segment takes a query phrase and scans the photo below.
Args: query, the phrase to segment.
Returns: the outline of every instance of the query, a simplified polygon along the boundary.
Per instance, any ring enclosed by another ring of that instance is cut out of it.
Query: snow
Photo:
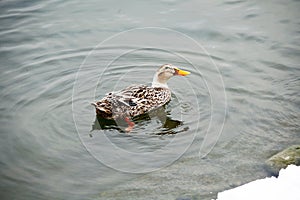
[[[280,170],[278,178],[274,177],[271,177],[254,181],[230,190],[225,191],[218,193],[218,197],[217,200],[270,200],[268,199],[277,200],[300,200],[300,166],[290,165],[285,169]]]

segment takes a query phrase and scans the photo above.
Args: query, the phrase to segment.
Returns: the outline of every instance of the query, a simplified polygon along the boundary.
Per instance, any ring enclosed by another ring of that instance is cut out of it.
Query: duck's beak
[[[179,68],[175,68],[175,75],[185,76],[189,74],[190,74],[190,72],[178,69]]]

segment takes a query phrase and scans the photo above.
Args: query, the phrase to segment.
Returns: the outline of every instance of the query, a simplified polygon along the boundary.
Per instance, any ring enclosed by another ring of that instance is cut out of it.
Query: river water
[[[178,1],[174,0],[148,1],[60,1],[11,1],[0,1],[1,102],[0,106],[1,144],[1,166],[0,199],[210,199],[215,198],[218,192],[270,175],[263,163],[267,158],[290,145],[300,143],[299,113],[300,69],[300,1],[281,1]],[[187,77],[173,77],[168,84],[172,91],[172,100],[165,108],[152,113],[147,117],[135,120],[136,125],[132,133],[125,133],[120,129],[122,122],[102,128],[90,103],[101,98],[108,92],[121,89],[132,84],[150,84],[157,67],[168,62],[192,73]]]

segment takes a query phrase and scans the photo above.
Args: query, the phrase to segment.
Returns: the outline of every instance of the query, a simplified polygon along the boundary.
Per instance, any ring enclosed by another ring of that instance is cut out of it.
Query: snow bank
[[[270,199],[275,200],[300,200],[300,166],[290,165],[285,169],[280,170],[278,178],[274,177],[271,177],[254,181],[233,189],[218,193],[218,197],[217,200],[262,200],[260,199],[266,200]]]

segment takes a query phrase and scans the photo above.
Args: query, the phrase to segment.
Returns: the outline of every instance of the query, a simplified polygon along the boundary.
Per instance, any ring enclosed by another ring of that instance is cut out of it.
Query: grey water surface
[[[291,145],[300,143],[300,13],[300,1],[294,0],[255,1],[233,0],[220,1],[174,0],[146,1],[119,1],[93,0],[87,1],[37,0],[23,1],[0,1],[0,86],[1,90],[0,119],[1,138],[0,143],[0,199],[205,199],[213,199],[221,191],[270,175],[264,164],[265,160],[275,153]],[[89,104],[112,90],[118,90],[135,83],[150,84],[156,68],[165,63],[171,63],[191,72],[188,77],[174,77],[168,83],[173,92],[172,101],[162,110],[153,113],[143,119],[137,119],[135,128],[130,134],[119,131],[115,124],[103,130],[96,118],[94,108]]]

